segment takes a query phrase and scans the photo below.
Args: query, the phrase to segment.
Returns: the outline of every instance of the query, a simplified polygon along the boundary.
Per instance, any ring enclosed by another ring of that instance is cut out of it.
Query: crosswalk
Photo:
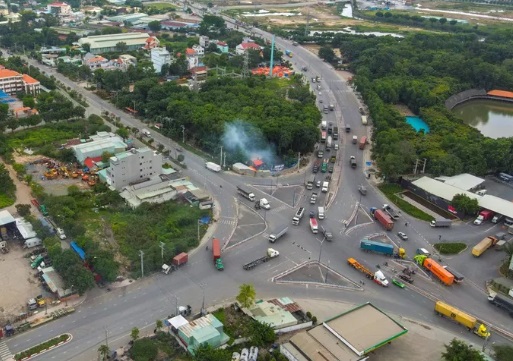
[[[12,355],[4,341],[0,341],[0,360],[2,361],[6,361],[12,359],[13,359],[13,355]]]
[[[218,223],[219,223],[232,226],[235,227],[237,224],[237,219],[231,218],[225,218],[221,217],[218,221]]]

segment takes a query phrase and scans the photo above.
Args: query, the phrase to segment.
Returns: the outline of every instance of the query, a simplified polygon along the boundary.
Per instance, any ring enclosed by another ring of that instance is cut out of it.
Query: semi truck
[[[394,226],[394,223],[390,217],[382,210],[372,207],[370,210],[370,212],[377,221],[388,231],[392,230]]]
[[[292,220],[292,224],[297,226],[298,224],[299,226],[300,221],[302,218],[304,214],[305,209],[304,207],[300,207],[296,212]]]
[[[211,162],[206,162],[205,164],[206,168],[212,171],[216,172],[220,172],[222,168],[221,167],[221,166],[215,163]]]
[[[431,227],[450,227],[452,224],[452,220],[441,218],[433,220],[432,220],[430,224]]]
[[[184,252],[182,252],[174,257],[171,261],[171,265],[165,264],[162,265],[162,272],[166,274],[167,274],[171,271],[174,270],[188,262],[188,254]]]
[[[360,248],[365,251],[370,252],[378,253],[393,257],[399,258],[403,258],[406,256],[406,252],[404,248],[399,248],[396,254],[394,245],[365,239],[360,240]]]
[[[464,276],[453,269],[448,267],[449,266],[444,266],[444,268],[454,276],[454,283],[460,283],[464,280]]]
[[[265,198],[261,198],[255,203],[255,207],[256,209],[260,209],[263,208],[263,209],[268,210],[271,208],[269,203],[267,199]]]
[[[497,237],[491,236],[487,236],[482,240],[475,246],[474,246],[472,250],[472,254],[474,257],[478,257],[482,255],[486,250],[495,245],[498,241]]]
[[[424,255],[414,255],[414,261],[419,265],[423,267],[427,270],[440,281],[445,285],[448,286],[452,285],[454,282],[454,275],[452,274],[432,259]]]
[[[242,186],[237,186],[238,193],[245,198],[253,202],[254,200],[255,202],[255,195],[246,188]]]
[[[288,226],[280,226],[271,233],[268,238],[269,242],[274,243],[286,234],[288,230]]]
[[[497,294],[493,296],[488,296],[488,301],[494,305],[505,310],[509,315],[511,317],[513,317],[513,300],[509,299],[504,296],[502,296]]]
[[[275,258],[279,256],[279,252],[278,251],[268,247],[266,256],[257,259],[251,262],[244,265],[243,264],[243,269],[246,270],[250,270],[261,264],[266,262],[273,258]]]
[[[395,220],[399,219],[399,215],[390,205],[386,204],[383,205],[383,210],[394,220]]]
[[[219,239],[215,238],[212,241],[212,247],[213,261],[215,266],[218,271],[220,271],[224,270],[224,266],[221,257],[221,250],[220,243]]]
[[[363,273],[367,278],[372,280],[376,283],[384,287],[388,287],[389,283],[382,272],[382,271],[378,270],[378,271],[374,273],[372,272],[362,264],[355,259],[353,258],[348,258],[347,262],[350,266]]]
[[[487,210],[482,210],[474,221],[474,225],[480,225],[484,222],[488,220],[491,220],[495,214],[493,211]]]
[[[311,219],[310,217],[310,226],[312,233],[317,234],[318,232],[318,223],[316,219],[312,217]]]
[[[381,270],[379,270],[375,272],[374,277],[373,279],[375,283],[384,287],[388,287],[389,283],[388,281]]]
[[[483,324],[474,317],[460,310],[441,301],[437,301],[434,310],[437,315],[444,316],[451,319],[455,322],[466,327],[470,331],[481,337],[487,339],[490,335],[490,333],[485,325]]]
[[[315,182],[315,175],[310,175],[308,179],[306,180],[305,185],[307,190],[312,190]]]
[[[367,143],[367,138],[366,136],[362,136],[360,139],[359,145],[359,149],[362,150],[364,149]]]

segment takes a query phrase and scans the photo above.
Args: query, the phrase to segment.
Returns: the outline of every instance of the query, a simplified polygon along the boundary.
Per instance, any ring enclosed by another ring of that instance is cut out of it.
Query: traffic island
[[[71,341],[72,339],[72,334],[66,333],[59,336],[42,343],[19,353],[14,356],[14,359],[18,361],[24,361],[40,355]]]
[[[311,260],[296,266],[278,275],[273,278],[273,282],[277,283],[298,284],[309,284],[320,287],[336,288],[350,290],[363,290],[361,286],[334,270],[328,266],[321,263],[316,260]]]

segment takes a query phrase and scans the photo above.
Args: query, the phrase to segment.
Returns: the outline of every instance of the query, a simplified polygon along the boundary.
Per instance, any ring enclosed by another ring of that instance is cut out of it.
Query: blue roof
[[[79,246],[78,245],[75,241],[72,241],[70,244],[71,248],[76,252],[81,259],[85,261],[85,259],[86,255],[84,250]]]

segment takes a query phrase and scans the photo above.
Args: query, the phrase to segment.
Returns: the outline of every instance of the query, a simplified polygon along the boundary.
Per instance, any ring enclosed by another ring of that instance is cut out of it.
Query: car
[[[405,288],[405,284],[395,279],[392,279],[392,283],[397,286],[401,288]]]
[[[323,100],[321,99],[320,98],[319,103],[323,103]]]
[[[407,241],[408,240],[408,236],[403,232],[398,232],[397,234],[400,239],[404,241]]]
[[[339,149],[339,144],[337,143],[334,144],[334,149],[337,150]]]
[[[329,166],[328,171],[329,173],[333,173],[334,169],[334,167],[333,166]]]
[[[400,274],[398,277],[403,280],[411,284],[412,283],[414,282],[413,278],[411,276],[404,274]]]
[[[319,96],[322,96],[322,92],[320,90],[318,93]]]
[[[310,211],[309,214],[310,219],[311,218],[315,218],[315,211]]]
[[[321,187],[321,182],[322,181],[318,180],[316,182],[316,187],[319,188]]]
[[[63,230],[64,229],[58,228],[57,229],[57,233],[59,237],[61,240],[65,240],[67,238]]]

